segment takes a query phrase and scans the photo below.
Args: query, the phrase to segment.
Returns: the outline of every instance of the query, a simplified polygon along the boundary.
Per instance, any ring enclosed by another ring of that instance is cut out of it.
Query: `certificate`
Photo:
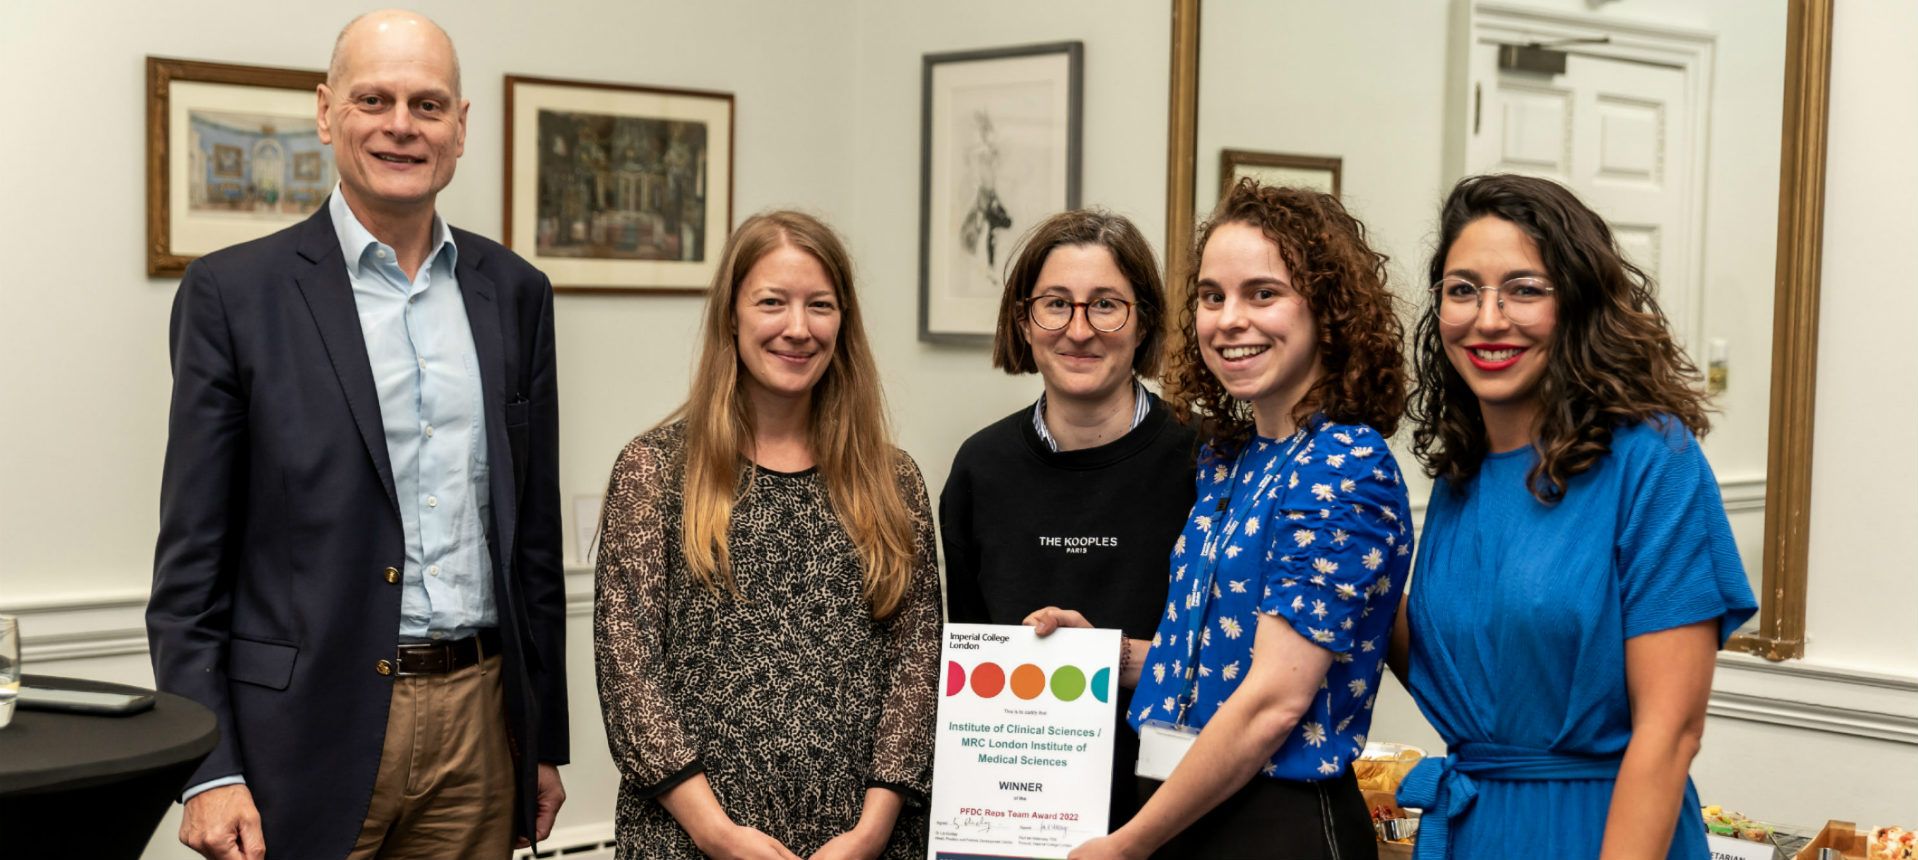
[[[945,674],[937,714],[929,860],[1011,860],[1063,858],[1078,844],[1107,834],[1120,630],[1061,628],[1042,640],[1026,626],[947,624],[944,629],[942,652]]]

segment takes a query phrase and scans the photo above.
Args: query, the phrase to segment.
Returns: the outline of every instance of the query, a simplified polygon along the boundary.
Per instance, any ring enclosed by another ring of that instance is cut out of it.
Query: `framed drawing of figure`
[[[1030,227],[1050,214],[1079,205],[1080,193],[1083,44],[1077,41],[924,56],[922,91],[919,336],[922,341],[987,345],[994,331],[1004,269],[1014,242]]]

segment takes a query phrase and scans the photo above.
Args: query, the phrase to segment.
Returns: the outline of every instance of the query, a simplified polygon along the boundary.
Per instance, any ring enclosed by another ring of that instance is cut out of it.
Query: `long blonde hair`
[[[833,284],[842,315],[831,361],[812,391],[808,430],[809,444],[833,510],[856,548],[863,569],[864,594],[874,618],[885,618],[898,606],[907,588],[915,554],[913,525],[895,471],[896,461],[877,371],[862,325],[850,258],[838,236],[825,224],[806,213],[783,210],[752,215],[727,240],[707,299],[702,350],[686,401],[665,421],[686,420],[681,549],[689,569],[712,591],[735,594],[727,532],[741,488],[745,453],[754,436],[751,404],[740,382],[741,366],[736,343],[738,289],[755,264],[780,247],[794,247],[818,259]]]

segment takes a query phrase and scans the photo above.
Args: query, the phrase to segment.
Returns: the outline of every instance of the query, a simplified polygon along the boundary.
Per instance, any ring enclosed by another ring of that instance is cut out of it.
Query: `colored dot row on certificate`
[[[1061,701],[1069,702],[1077,700],[1089,690],[1098,702],[1107,702],[1110,694],[1111,672],[1109,668],[1101,668],[1088,680],[1083,670],[1074,666],[1061,666],[1053,670],[1049,683],[1045,670],[1034,664],[1022,664],[1014,667],[1009,675],[1003,667],[993,662],[982,662],[968,670],[956,662],[949,661],[946,673],[945,695],[951,697],[970,687],[973,693],[981,698],[992,699],[1009,690],[1014,697],[1026,700],[1036,699],[1050,689],[1052,696]]]

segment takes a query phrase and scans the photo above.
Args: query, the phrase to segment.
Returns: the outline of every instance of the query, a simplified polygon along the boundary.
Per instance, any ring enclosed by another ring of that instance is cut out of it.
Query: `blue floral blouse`
[[[1396,609],[1407,578],[1413,545],[1407,496],[1397,464],[1380,434],[1365,425],[1333,423],[1319,418],[1288,439],[1254,437],[1236,458],[1223,458],[1209,445],[1199,454],[1196,504],[1173,550],[1168,601],[1146,660],[1129,719],[1135,729],[1148,721],[1176,722],[1189,679],[1197,683],[1183,724],[1202,729],[1241,682],[1250,666],[1259,613],[1272,614],[1335,656],[1318,696],[1262,772],[1269,777],[1307,782],[1340,775],[1364,747]]]

